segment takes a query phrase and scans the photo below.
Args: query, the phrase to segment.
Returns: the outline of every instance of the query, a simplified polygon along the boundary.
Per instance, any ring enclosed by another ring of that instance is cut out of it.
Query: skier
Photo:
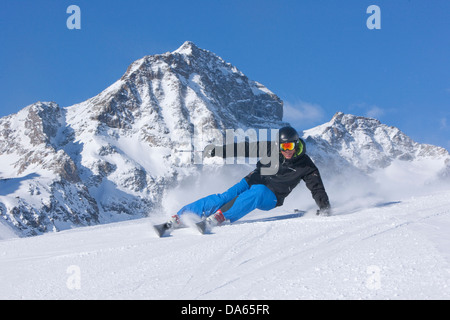
[[[256,164],[256,169],[246,176],[238,183],[223,193],[210,195],[185,206],[166,223],[165,230],[182,226],[180,216],[186,213],[193,213],[201,217],[204,215],[208,217],[202,222],[201,233],[230,219],[231,224],[256,209],[267,211],[282,205],[285,199],[301,180],[305,181],[307,188],[311,191],[312,196],[319,208],[317,215],[330,215],[330,203],[318,169],[309,156],[305,154],[306,149],[304,141],[300,138],[296,130],[291,127],[284,127],[279,130],[279,164],[277,172],[271,175],[261,175],[261,169],[268,166],[260,161]],[[216,157],[215,149],[209,150],[205,148],[205,157]],[[245,141],[245,155],[249,156],[251,145]],[[223,146],[222,157],[226,158],[226,146]],[[271,150],[271,141],[267,141],[268,146],[266,150]],[[238,151],[238,144],[234,144],[234,149]],[[255,145],[259,150],[259,142]]]

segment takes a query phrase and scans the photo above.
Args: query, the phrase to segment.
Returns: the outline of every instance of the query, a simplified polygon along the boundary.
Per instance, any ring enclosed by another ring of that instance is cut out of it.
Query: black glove
[[[325,216],[330,216],[331,214],[331,207],[329,206],[325,207],[324,207],[318,210],[317,209],[316,215]]]

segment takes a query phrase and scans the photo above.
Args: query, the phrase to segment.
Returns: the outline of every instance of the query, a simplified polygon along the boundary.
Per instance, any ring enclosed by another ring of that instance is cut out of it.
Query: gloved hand
[[[331,214],[331,208],[329,207],[326,207],[322,208],[318,210],[317,209],[316,215],[325,216],[330,216]]]
[[[206,146],[203,151],[203,157],[206,158],[215,157],[215,146],[212,144],[210,144]]]

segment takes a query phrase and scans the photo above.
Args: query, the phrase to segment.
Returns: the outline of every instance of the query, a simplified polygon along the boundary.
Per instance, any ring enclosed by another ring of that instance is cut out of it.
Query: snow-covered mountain
[[[419,174],[423,174],[427,181],[447,179],[450,177],[450,157],[448,151],[441,147],[417,143],[397,128],[383,124],[374,119],[337,112],[329,122],[303,132],[303,137],[307,143],[309,152],[317,163],[321,167],[329,173],[344,173],[350,171],[364,175],[374,176],[388,168],[402,170],[413,170],[415,166],[418,171],[412,173],[417,180]]]
[[[29,106],[17,113],[0,119],[0,214],[2,222],[21,236],[34,235],[50,231],[146,216],[161,209],[164,193],[187,177],[198,174],[198,166],[193,164],[194,153],[215,139],[205,133],[199,140],[197,132],[210,130],[276,128],[283,126],[283,103],[277,96],[260,83],[249,79],[236,68],[213,53],[199,48],[191,42],[186,42],[177,50],[159,55],[147,56],[132,63],[121,78],[98,95],[79,104],[63,108],[52,102],[39,102]],[[376,120],[337,113],[330,122],[304,132],[308,151],[326,175],[349,170],[368,175],[406,164],[420,166],[422,174],[431,178],[449,176],[450,158],[446,149],[416,143],[395,128],[384,125]]]
[[[159,205],[163,191],[183,177],[195,171],[196,166],[191,166],[193,153],[177,152],[202,148],[209,142],[208,137],[194,145],[195,130],[247,128],[266,128],[282,125],[282,101],[264,86],[249,79],[235,67],[209,51],[198,48],[191,42],[185,42],[180,48],[173,52],[145,57],[132,63],[121,78],[98,95],[77,105],[63,108],[52,102],[39,102],[29,106],[17,113],[0,119],[0,214],[5,222],[12,227],[21,235],[33,235],[52,230],[60,230],[76,225],[87,225],[144,216]]]

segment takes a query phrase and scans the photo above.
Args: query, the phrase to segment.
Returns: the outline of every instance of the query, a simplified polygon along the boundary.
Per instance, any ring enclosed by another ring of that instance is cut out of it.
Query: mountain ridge
[[[357,167],[365,172],[370,173],[379,168],[385,168],[391,164],[393,160],[402,160],[406,161],[421,160],[429,158],[448,158],[449,154],[447,150],[441,147],[418,143],[413,140],[399,129],[395,127],[383,124],[377,119],[370,118],[337,112],[329,122],[308,130],[304,130],[304,138],[313,144],[317,153],[325,152],[326,149],[331,149],[334,153],[338,153],[346,159],[349,160],[357,158],[368,160],[364,163],[356,163]],[[350,141],[356,141],[358,138],[360,143],[351,146]]]

